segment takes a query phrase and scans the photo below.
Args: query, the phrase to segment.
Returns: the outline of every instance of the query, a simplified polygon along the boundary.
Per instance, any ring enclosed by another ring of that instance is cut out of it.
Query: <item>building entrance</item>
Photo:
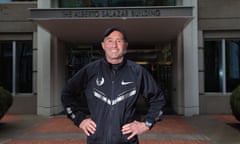
[[[169,45],[129,45],[128,51],[126,55],[128,59],[132,60],[141,65],[149,71],[162,89],[164,93],[166,101],[166,113],[172,113],[172,105],[171,101],[172,93],[172,52],[171,48],[169,43]],[[68,49],[68,78],[72,77],[78,70],[88,63],[104,56],[104,53],[100,45],[70,45]],[[147,112],[147,105],[144,99],[140,98],[138,102],[138,109],[137,109],[140,114],[143,114]],[[88,113],[87,106],[84,95],[79,98],[83,106],[82,109]]]

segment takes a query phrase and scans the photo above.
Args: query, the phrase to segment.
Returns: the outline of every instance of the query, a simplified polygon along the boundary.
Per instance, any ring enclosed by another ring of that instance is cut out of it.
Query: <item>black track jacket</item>
[[[147,70],[139,65],[131,61],[126,59],[120,64],[114,66],[106,62],[106,59],[102,58],[88,64],[76,73],[68,82],[62,92],[62,102],[65,110],[69,118],[78,126],[85,117],[86,115],[80,110],[79,103],[76,101],[76,97],[82,92],[86,95],[90,116],[97,126],[96,128],[96,132],[87,138],[87,144],[137,144],[138,140],[137,136],[130,140],[126,140],[129,135],[122,135],[121,131],[122,125],[135,121],[136,104],[139,96],[143,96],[147,99],[150,106],[147,113],[144,118],[148,121],[153,123],[159,119],[162,114],[162,109],[165,103],[163,93]]]

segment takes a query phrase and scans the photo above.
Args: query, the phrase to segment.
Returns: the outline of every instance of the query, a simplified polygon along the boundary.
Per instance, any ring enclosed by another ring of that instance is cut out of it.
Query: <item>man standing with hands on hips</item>
[[[165,102],[162,90],[158,88],[158,86],[153,78],[147,70],[134,62],[129,60],[124,57],[126,53],[128,45],[128,40],[125,32],[122,28],[113,26],[105,30],[101,44],[103,49],[105,52],[105,57],[88,64],[78,71],[67,83],[62,92],[62,102],[66,113],[76,126],[82,129],[87,136],[87,144],[138,144],[139,142],[137,136],[151,129],[155,122],[159,120],[163,113],[163,109]],[[135,118],[137,101],[140,96],[144,96],[147,100],[149,107],[147,114],[144,117],[144,121],[137,121]],[[90,114],[89,116],[80,110],[80,105],[75,98],[83,92],[86,97]]]

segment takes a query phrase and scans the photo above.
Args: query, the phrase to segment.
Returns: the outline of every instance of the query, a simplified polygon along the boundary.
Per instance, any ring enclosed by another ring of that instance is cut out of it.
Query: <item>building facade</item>
[[[240,53],[239,49],[240,43],[240,14],[236,12],[240,5],[240,2],[235,0],[226,1],[222,0],[213,0],[209,1],[205,0],[199,0],[198,11],[199,11],[198,26],[198,33],[199,59],[199,93],[200,113],[231,113],[229,102],[229,97],[231,93],[240,83],[239,77],[240,71],[239,67]]]
[[[240,14],[236,13],[240,2],[233,0],[228,1],[228,7],[223,0],[214,0],[210,2],[206,0],[170,0],[150,1],[135,0],[127,1],[123,0],[103,1],[97,0],[93,1],[69,0],[40,0],[36,2],[10,2],[0,3],[0,20],[0,61],[7,70],[1,72],[0,84],[6,87],[14,96],[14,103],[8,113],[31,113],[43,115],[51,115],[60,113],[63,109],[60,101],[61,91],[67,80],[80,68],[87,63],[103,56],[100,44],[101,36],[104,29],[113,25],[122,26],[126,31],[129,38],[129,49],[126,56],[142,65],[150,71],[158,83],[164,90],[165,96],[167,101],[166,112],[180,114],[186,116],[214,113],[231,113],[229,99],[231,92],[238,84],[240,80],[240,56],[239,52],[240,26]]]
[[[36,8],[37,6],[36,2],[0,2],[0,63],[1,67],[0,78],[0,85],[11,92],[14,97],[14,102],[9,112],[24,113],[36,113],[37,107],[37,92],[36,79],[37,75],[36,58],[36,47],[34,38],[36,34],[37,30],[37,25],[32,23],[29,19],[30,15],[29,8]]]

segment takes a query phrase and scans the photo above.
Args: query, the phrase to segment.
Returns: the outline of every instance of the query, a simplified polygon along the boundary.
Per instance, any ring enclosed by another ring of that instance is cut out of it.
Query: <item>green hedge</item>
[[[232,93],[230,99],[230,103],[232,112],[236,119],[240,121],[240,86],[238,86]]]
[[[2,87],[0,87],[0,120],[8,110],[12,104],[13,102],[13,98],[10,92],[5,89]]]

